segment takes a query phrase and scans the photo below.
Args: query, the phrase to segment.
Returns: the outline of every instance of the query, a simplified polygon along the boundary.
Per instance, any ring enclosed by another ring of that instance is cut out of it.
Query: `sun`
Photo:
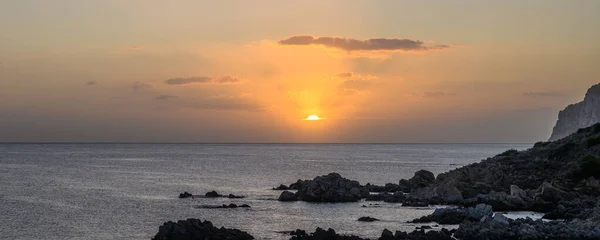
[[[321,120],[321,118],[319,116],[315,115],[310,115],[304,120],[313,121]]]

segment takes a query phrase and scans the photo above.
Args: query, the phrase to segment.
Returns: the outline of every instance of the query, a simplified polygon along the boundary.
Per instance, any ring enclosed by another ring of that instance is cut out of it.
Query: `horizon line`
[[[534,142],[171,142],[167,141],[163,142],[144,142],[128,141],[122,142],[100,141],[98,142],[86,141],[20,141],[15,141],[11,142],[0,142],[0,144],[191,144],[204,144],[208,145],[213,144],[233,145],[246,144],[250,145],[255,144],[274,144],[322,144],[369,144],[439,144],[437,145],[446,144],[515,144],[534,144]]]

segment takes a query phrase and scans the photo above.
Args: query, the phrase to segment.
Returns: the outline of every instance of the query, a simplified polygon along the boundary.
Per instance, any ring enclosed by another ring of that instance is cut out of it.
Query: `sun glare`
[[[304,120],[314,121],[321,120],[321,118],[319,116],[315,115],[310,115]]]

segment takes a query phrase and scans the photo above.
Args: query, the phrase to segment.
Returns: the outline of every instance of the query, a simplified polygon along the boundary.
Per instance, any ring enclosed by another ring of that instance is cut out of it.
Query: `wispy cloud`
[[[166,80],[165,83],[171,85],[182,85],[196,83],[208,83],[212,81],[212,79],[208,77],[190,77],[188,78],[174,78]]]
[[[566,96],[566,94],[559,92],[527,92],[523,93],[523,96],[528,97],[562,97]]]
[[[294,45],[298,46],[307,45],[316,45],[348,51],[429,51],[450,48],[450,45],[436,44],[426,44],[426,42],[419,40],[392,38],[377,38],[362,40],[350,38],[334,37],[316,37],[309,35],[297,35],[286,39],[278,41],[278,44],[283,45]]]
[[[167,100],[174,99],[178,98],[178,96],[170,95],[160,95],[156,97],[155,96],[155,100]]]
[[[148,83],[139,81],[136,81],[132,84],[132,88],[135,90],[139,90],[152,89],[153,87]]]
[[[220,77],[213,78],[209,77],[198,77],[178,78],[174,78],[166,80],[165,83],[169,85],[183,85],[199,83],[202,84],[232,84],[239,83],[242,81],[240,78],[232,76],[222,76]]]
[[[438,99],[450,97],[454,97],[458,94],[455,93],[447,92],[436,91],[431,92],[415,93],[408,94],[405,96],[412,97],[416,97],[432,99]]]

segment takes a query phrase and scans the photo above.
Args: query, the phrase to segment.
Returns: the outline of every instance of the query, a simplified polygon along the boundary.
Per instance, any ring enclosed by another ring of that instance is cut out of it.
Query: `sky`
[[[600,0],[469,1],[321,0],[290,1],[272,0],[251,1],[243,0],[212,1],[192,0],[114,0],[92,1],[70,0],[0,1],[0,142],[219,142],[254,143],[530,143],[548,139],[559,111],[568,105],[582,100],[587,89],[600,81]],[[306,121],[309,115],[319,115],[319,121]]]

